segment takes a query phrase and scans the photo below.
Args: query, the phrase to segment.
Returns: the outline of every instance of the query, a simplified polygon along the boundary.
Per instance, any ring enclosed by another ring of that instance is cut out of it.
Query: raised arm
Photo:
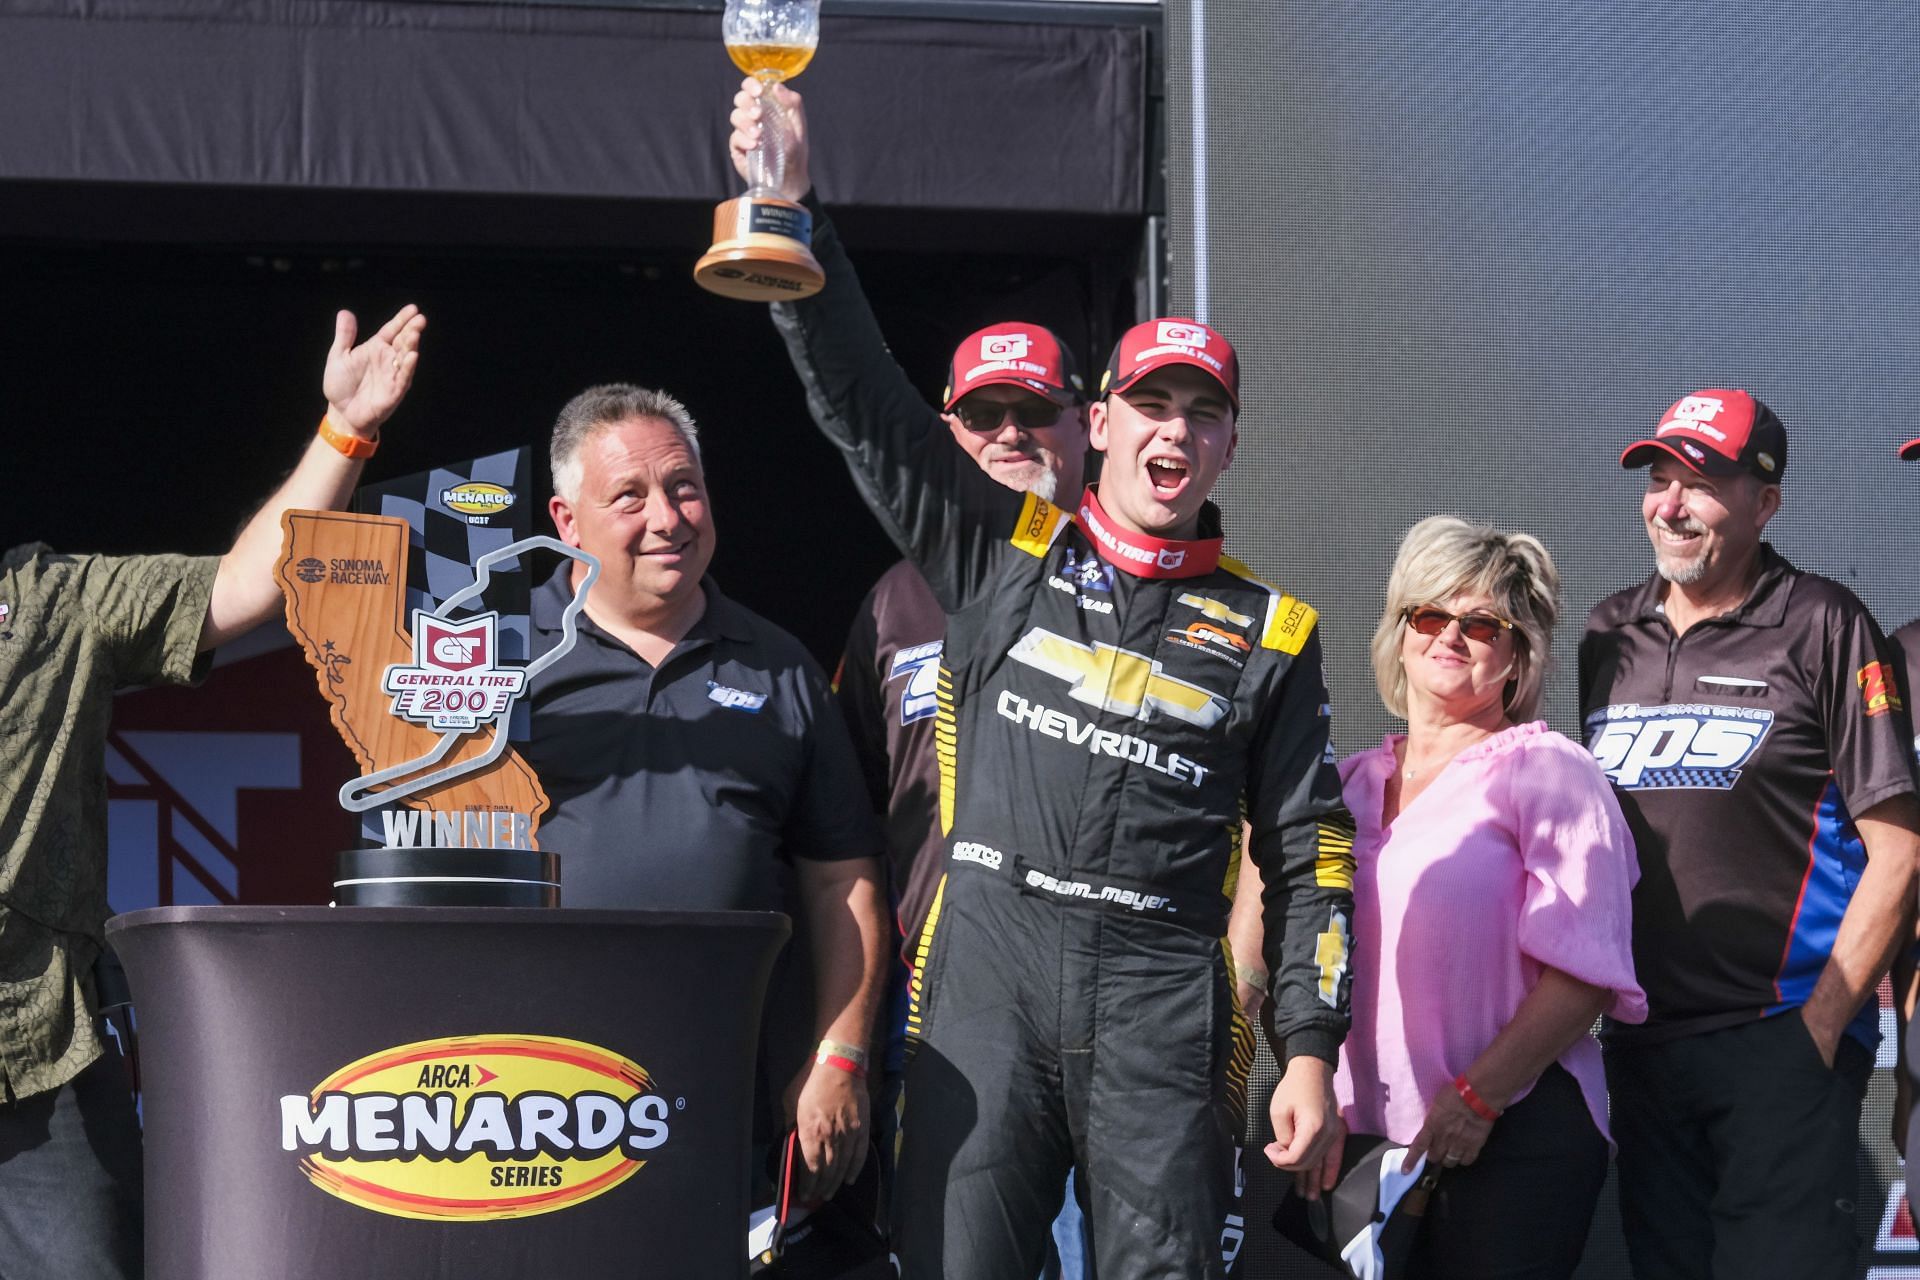
[[[281,514],[290,508],[333,509],[345,504],[378,440],[379,429],[403,399],[412,381],[426,319],[416,306],[406,306],[365,342],[356,346],[357,321],[350,311],[337,313],[335,341],[328,353],[322,385],[328,406],[319,432],[308,444],[300,462],[267,502],[251,517],[219,565],[199,643],[202,652],[215,647],[280,614],[284,606],[273,571],[282,546]]]
[[[785,122],[775,142],[783,151],[781,196],[806,203],[814,219],[812,250],[827,276],[824,290],[809,299],[772,305],[773,317],[808,396],[809,410],[823,433],[841,451],[858,490],[892,541],[919,567],[947,612],[956,612],[976,598],[1014,528],[1023,499],[985,476],[954,444],[940,414],[923,399],[892,357],[837,232],[810,192],[808,125],[800,96],[782,85],[771,89]],[[737,169],[746,176],[746,155],[761,140],[762,85],[748,77],[735,100],[730,148]]]

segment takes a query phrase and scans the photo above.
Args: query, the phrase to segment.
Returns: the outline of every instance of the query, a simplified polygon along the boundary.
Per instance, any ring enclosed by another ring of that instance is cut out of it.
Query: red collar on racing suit
[[[1150,579],[1186,578],[1206,575],[1216,569],[1222,551],[1223,537],[1183,541],[1162,539],[1126,531],[1117,527],[1101,506],[1094,487],[1089,487],[1084,494],[1075,522],[1094,543],[1101,557],[1119,570],[1135,577]]]

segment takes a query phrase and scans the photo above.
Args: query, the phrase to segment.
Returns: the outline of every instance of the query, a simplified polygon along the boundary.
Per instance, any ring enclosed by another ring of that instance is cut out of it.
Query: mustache
[[[1704,534],[1707,528],[1695,518],[1691,517],[1676,523],[1667,521],[1661,517],[1655,516],[1653,522],[1656,527],[1670,532],[1686,534]]]

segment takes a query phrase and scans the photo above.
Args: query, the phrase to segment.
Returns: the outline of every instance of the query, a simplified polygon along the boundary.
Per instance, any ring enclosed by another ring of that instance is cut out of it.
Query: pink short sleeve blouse
[[[1398,735],[1341,763],[1344,795],[1357,824],[1351,1031],[1343,1048],[1334,1086],[1343,1117],[1354,1132],[1383,1133],[1404,1144],[1418,1135],[1431,1098],[1467,1068],[1506,1025],[1548,966],[1615,993],[1610,1016],[1627,1023],[1645,1020],[1647,1004],[1632,967],[1630,891],[1639,873],[1627,825],[1604,776],[1585,750],[1539,721],[1509,728],[1462,752],[1384,830],[1380,819]],[[1558,1059],[1580,1085],[1599,1131],[1607,1134],[1605,1082],[1598,1043],[1584,1035]]]

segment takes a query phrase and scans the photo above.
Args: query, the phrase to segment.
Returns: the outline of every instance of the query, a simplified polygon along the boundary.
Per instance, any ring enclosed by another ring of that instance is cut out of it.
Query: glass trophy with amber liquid
[[[802,205],[778,195],[784,176],[780,135],[788,125],[770,93],[762,97],[762,144],[749,154],[749,191],[716,207],[714,244],[695,266],[694,279],[707,290],[731,298],[759,301],[805,298],[821,289],[825,275],[810,251],[811,217]],[[727,0],[723,24],[725,46],[735,64],[767,88],[798,75],[810,63],[818,42],[819,0]]]

